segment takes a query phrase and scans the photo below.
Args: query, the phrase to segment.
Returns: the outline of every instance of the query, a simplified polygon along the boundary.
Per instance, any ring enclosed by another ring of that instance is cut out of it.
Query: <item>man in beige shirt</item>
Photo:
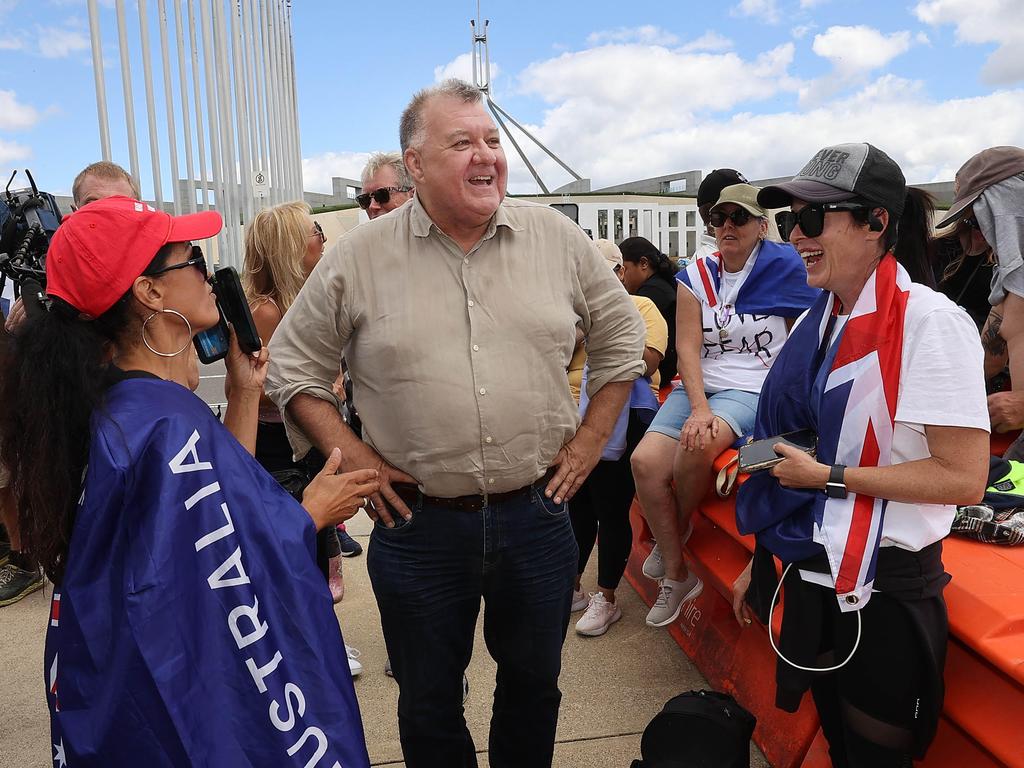
[[[297,454],[311,442],[324,452],[340,446],[345,470],[374,466],[381,471],[381,490],[366,507],[376,521],[367,559],[394,674],[400,686],[399,725],[406,766],[476,766],[475,748],[462,715],[461,676],[470,659],[481,596],[485,600],[484,634],[498,668],[489,746],[491,766],[550,766],[560,697],[557,682],[578,552],[565,505],[596,463],[634,380],[643,372],[644,325],[627,294],[584,232],[555,210],[505,198],[507,167],[497,132],[475,88],[456,80],[417,94],[403,114],[400,133],[405,162],[417,190],[414,198],[391,214],[359,226],[338,241],[314,271],[273,337],[267,391],[285,413]],[[566,373],[579,323],[588,337],[591,405],[581,425],[568,386]],[[331,386],[340,349],[349,363],[366,442],[358,441],[339,418]]]

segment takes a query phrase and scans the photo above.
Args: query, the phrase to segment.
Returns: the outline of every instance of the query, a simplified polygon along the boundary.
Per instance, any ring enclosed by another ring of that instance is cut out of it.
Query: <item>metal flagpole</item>
[[[186,201],[185,210],[189,212],[196,212],[195,169],[193,151],[191,125],[191,118],[185,62],[185,53],[181,0],[174,0],[175,24],[177,47],[177,58],[179,82],[179,91],[181,107],[186,167],[184,197]]]
[[[269,43],[266,47],[268,64],[267,82],[268,86],[268,109],[270,137],[271,185],[271,199],[274,205],[284,201],[282,185],[283,170],[282,161],[282,148],[280,124],[281,119],[278,83],[277,38],[274,26],[273,7],[278,0],[264,0],[267,16],[266,32]]]
[[[245,82],[246,73],[242,65],[242,54],[241,25],[239,17],[241,10],[240,4],[234,0],[230,0],[230,20],[232,63],[234,78],[235,115],[239,150],[240,171],[239,202],[243,222],[249,222],[253,214],[253,202],[250,190],[252,182],[252,169],[249,142],[248,117],[248,107],[246,99]]]
[[[101,40],[97,0],[88,0],[88,7],[94,76],[95,82],[97,111],[99,126],[99,133],[103,160],[110,161],[112,160],[105,87],[105,78],[103,69]]]
[[[261,50],[260,41],[260,25],[258,20],[255,0],[245,0],[247,11],[244,17],[246,30],[249,101],[252,112],[250,124],[254,170],[267,174],[264,101],[261,78],[262,66],[261,57],[257,56],[257,50]]]
[[[128,50],[124,0],[116,0],[116,8],[124,105],[129,154],[130,172],[141,196],[141,181],[139,173],[139,168],[134,109]]]
[[[211,18],[213,25],[215,52],[214,63],[216,67],[217,97],[221,143],[222,171],[224,206],[220,209],[225,221],[225,230],[230,251],[226,260],[221,253],[222,263],[238,266],[236,262],[240,261],[240,239],[238,235],[239,216],[237,203],[238,191],[235,147],[233,139],[234,127],[232,121],[230,78],[224,19],[224,0],[213,0],[212,6],[213,12]]]
[[[206,142],[203,117],[203,110],[200,89],[199,64],[199,47],[197,43],[196,24],[194,9],[196,0],[188,0],[188,13],[190,38],[192,78],[197,132],[196,137],[199,160],[200,179],[202,192],[202,206],[204,210],[210,208],[210,191],[208,178],[206,158]]]
[[[150,51],[147,6],[146,0],[137,0],[140,31],[141,50],[143,66],[144,83],[147,111],[147,120],[155,201],[158,207],[162,208],[163,202],[161,179],[160,156],[155,109],[152,78],[152,67]]]
[[[211,172],[214,197],[213,206],[224,215],[225,196],[223,192],[223,182],[217,113],[215,88],[212,68],[215,66],[211,36],[209,0],[200,0],[200,30],[202,38],[204,74],[211,161]],[[225,242],[223,232],[218,238],[218,244],[223,246]]]
[[[163,70],[163,79],[168,136],[168,143],[171,167],[171,195],[173,202],[173,208],[175,215],[181,214],[180,195],[177,182],[179,173],[174,102],[171,81],[171,73],[167,27],[166,0],[158,0],[158,18]]]

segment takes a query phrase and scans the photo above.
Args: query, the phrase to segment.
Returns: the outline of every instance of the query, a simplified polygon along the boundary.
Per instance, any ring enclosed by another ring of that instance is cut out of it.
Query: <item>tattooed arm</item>
[[[981,340],[985,355],[984,371],[986,380],[990,379],[1004,369],[1008,363],[1007,343],[1001,334],[1005,302],[991,309],[981,333]]]

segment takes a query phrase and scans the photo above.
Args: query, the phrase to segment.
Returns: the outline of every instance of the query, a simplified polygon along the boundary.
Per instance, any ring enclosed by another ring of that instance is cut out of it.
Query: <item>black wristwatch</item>
[[[847,498],[848,490],[844,480],[845,466],[837,464],[831,466],[828,480],[825,487],[826,494],[830,498],[834,498],[843,499]]]

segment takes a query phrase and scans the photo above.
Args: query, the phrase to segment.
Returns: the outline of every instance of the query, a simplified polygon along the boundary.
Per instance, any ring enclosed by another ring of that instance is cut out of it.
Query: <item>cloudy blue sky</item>
[[[599,186],[694,168],[735,167],[756,178],[794,173],[819,146],[844,141],[868,140],[895,156],[912,182],[948,179],[972,153],[994,144],[1024,144],[1024,13],[1018,0],[731,0],[717,3],[682,0],[483,0],[483,15],[489,19],[495,100],[528,126],[571,165]],[[357,176],[369,151],[397,148],[397,118],[412,92],[447,75],[469,75],[470,19],[477,12],[474,0],[370,2],[294,0],[292,10],[305,188],[329,192],[331,175]],[[30,166],[42,188],[63,193],[78,169],[100,155],[85,0],[0,0],[0,172]],[[115,160],[128,164],[117,62],[117,36],[112,0],[100,0]],[[134,52],[140,152],[148,149],[139,55]],[[511,163],[514,191],[533,191],[533,183],[520,162]],[[569,176],[536,155],[549,186],[563,184]],[[128,0],[130,27],[137,38],[135,0]],[[144,195],[151,191],[143,160]]]

